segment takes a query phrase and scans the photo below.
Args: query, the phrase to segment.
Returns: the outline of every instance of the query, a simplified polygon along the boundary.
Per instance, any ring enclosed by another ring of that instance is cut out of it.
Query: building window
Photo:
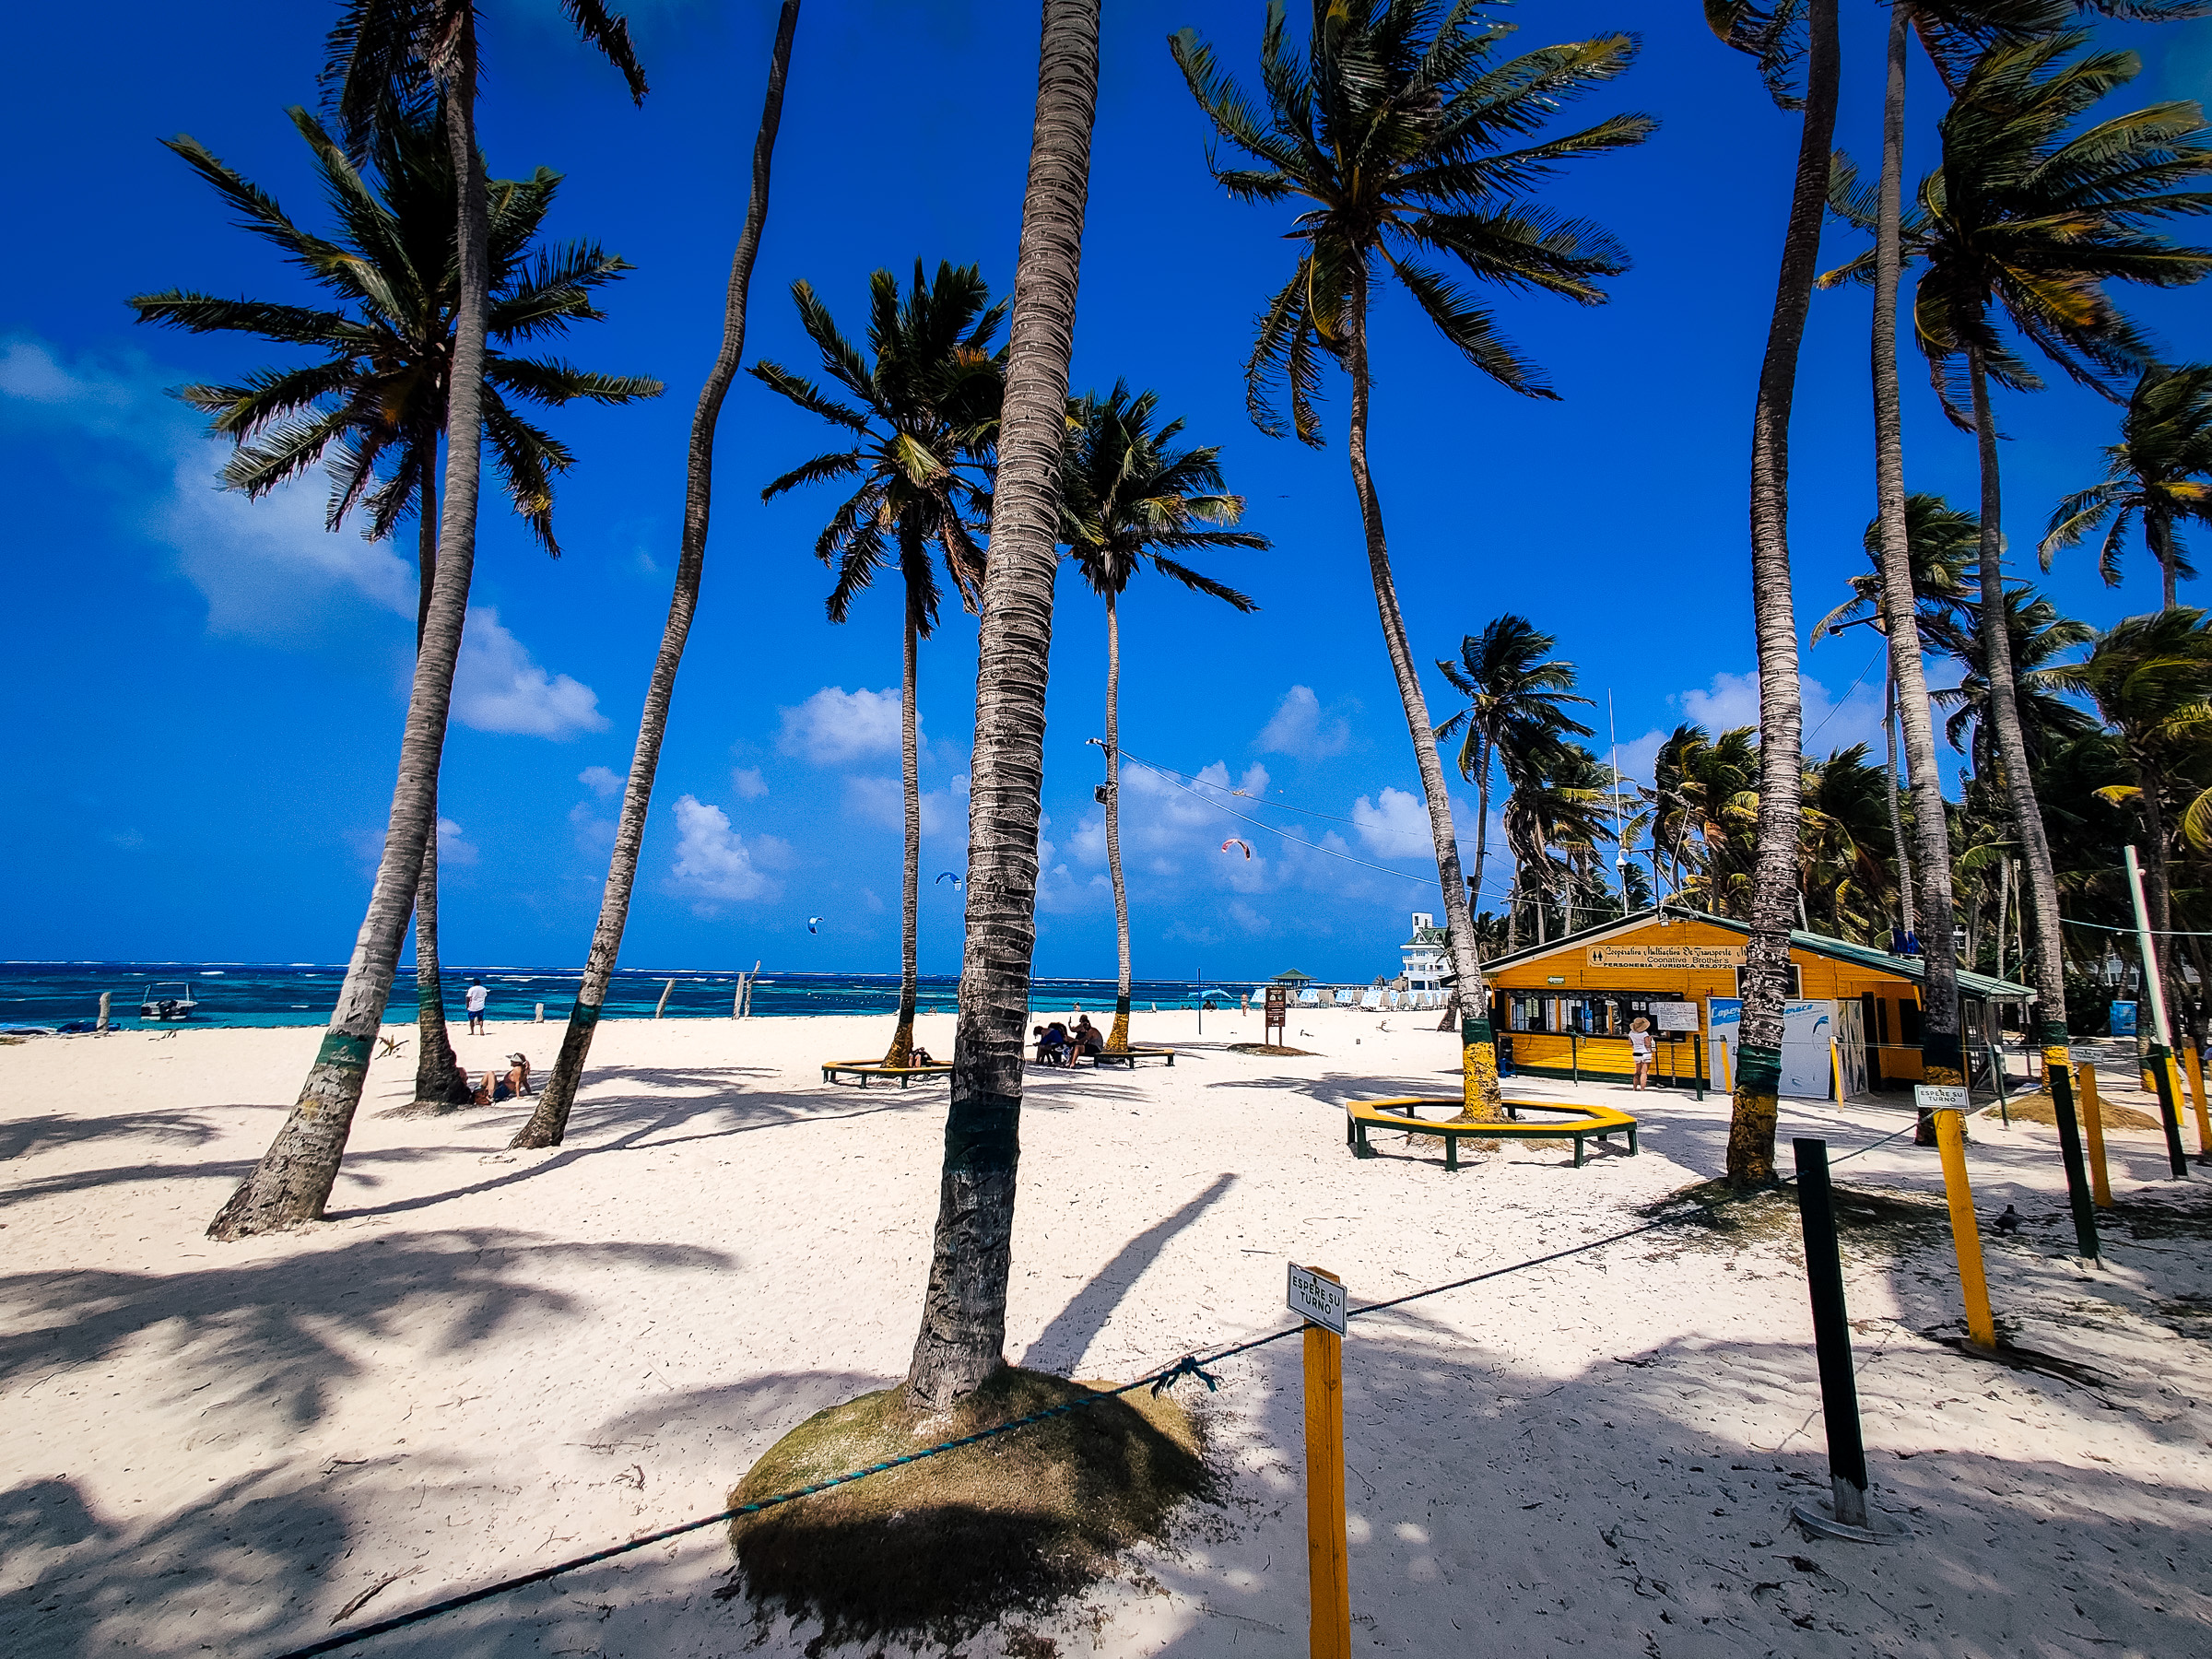
[[[1923,1041],[1921,1008],[1916,1001],[1900,998],[1899,1005],[1900,1042],[1906,1047],[1918,1047]]]
[[[1786,994],[1787,1000],[1803,1000],[1802,981],[1802,971],[1799,964],[1792,962],[1789,968],[1788,988]],[[1747,969],[1739,967],[1735,971],[1736,985],[1735,995],[1739,1000],[1746,995],[1746,980]]]

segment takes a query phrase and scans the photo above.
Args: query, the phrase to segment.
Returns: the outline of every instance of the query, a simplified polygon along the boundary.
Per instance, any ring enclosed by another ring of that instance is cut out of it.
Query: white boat
[[[187,982],[150,983],[142,998],[140,1018],[160,1021],[190,1019],[196,1006],[192,984]]]

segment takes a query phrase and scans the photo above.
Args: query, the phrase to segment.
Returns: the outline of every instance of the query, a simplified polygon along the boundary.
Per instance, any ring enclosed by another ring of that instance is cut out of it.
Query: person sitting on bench
[[[1051,1065],[1064,1065],[1067,1064],[1070,1044],[1067,1030],[1064,1023],[1055,1020],[1046,1028],[1040,1052],[1045,1063]]]
[[[1105,1049],[1105,1038],[1086,1016],[1081,1016],[1071,1036],[1074,1059],[1094,1059]]]
[[[934,1066],[938,1064],[924,1047],[916,1045],[911,1049],[908,1064],[911,1067],[925,1067]]]

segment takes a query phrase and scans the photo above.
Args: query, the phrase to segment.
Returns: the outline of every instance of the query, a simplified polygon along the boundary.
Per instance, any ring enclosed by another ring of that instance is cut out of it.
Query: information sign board
[[[1700,1028],[1698,1006],[1694,1002],[1660,1002],[1650,1005],[1654,1028],[1661,1032],[1696,1032]]]
[[[1746,959],[1743,946],[1593,945],[1585,949],[1586,963],[1592,969],[1665,970],[1718,970],[1740,967]]]
[[[1970,1105],[1969,1091],[1962,1086],[1944,1086],[1921,1084],[1914,1087],[1915,1105],[1921,1111],[1954,1110],[1964,1112]]]
[[[1347,1297],[1345,1286],[1292,1262],[1288,1268],[1287,1307],[1290,1312],[1343,1336],[1347,1329]]]

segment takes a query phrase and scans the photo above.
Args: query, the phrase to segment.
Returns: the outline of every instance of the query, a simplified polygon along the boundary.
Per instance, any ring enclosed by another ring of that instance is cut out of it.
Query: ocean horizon
[[[326,1024],[346,971],[346,963],[203,961],[0,961],[0,1031],[57,1029],[95,1020],[101,993],[111,994],[111,1023],[117,1029],[319,1026]],[[666,989],[665,1018],[730,1018],[742,971],[735,970],[622,968],[614,972],[602,1010],[605,1018],[652,1018]],[[896,1012],[900,976],[762,970],[756,981],[750,1013],[759,1018]],[[463,995],[471,979],[481,977],[490,994],[487,1013],[494,1020],[534,1019],[541,1003],[547,1021],[565,1021],[581,982],[581,970],[517,965],[473,965],[441,971],[441,991],[449,1020],[464,1022]],[[1232,999],[1263,982],[1245,980],[1133,980],[1132,999],[1140,1006],[1193,1007],[1205,996]],[[1031,980],[1034,1005],[1113,999],[1115,979],[1039,976]],[[140,1019],[140,1001],[152,985],[189,982],[196,1007],[187,1022]],[[397,973],[383,1018],[386,1024],[414,1024],[418,1006],[414,970],[403,967]],[[922,975],[917,982],[919,1012],[949,1013],[957,1006],[958,976]]]

